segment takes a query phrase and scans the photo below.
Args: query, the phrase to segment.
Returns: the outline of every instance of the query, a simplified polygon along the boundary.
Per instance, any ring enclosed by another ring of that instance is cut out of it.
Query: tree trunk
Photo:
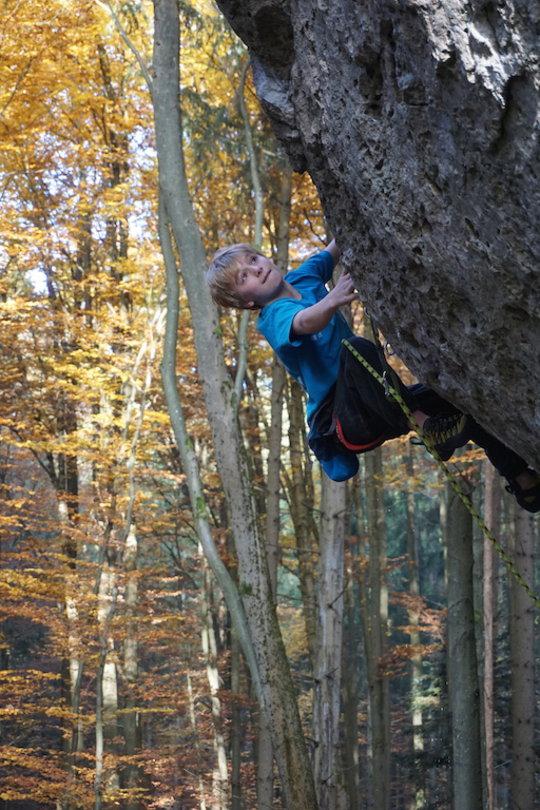
[[[422,709],[420,703],[422,695],[422,658],[420,652],[415,652],[411,655],[410,666],[410,710],[412,729],[412,744],[414,763],[413,779],[414,795],[409,805],[409,810],[419,810],[424,806],[425,800],[424,770],[421,760],[421,755],[424,749]],[[406,452],[406,467],[407,471],[406,498],[407,552],[408,574],[408,590],[412,596],[418,597],[420,593],[415,517],[414,493],[412,489],[412,483],[414,476],[414,463],[410,445]],[[408,623],[413,628],[418,626],[419,618],[418,611],[413,608],[408,611]],[[413,648],[419,649],[421,642],[420,632],[413,629],[410,634],[410,643]]]
[[[264,199],[257,157],[252,135],[250,120],[244,97],[245,85],[250,59],[246,59],[241,71],[240,82],[237,93],[237,102],[244,125],[246,148],[248,154],[253,193],[255,204],[255,216],[253,246],[258,250],[262,248]],[[235,383],[235,390],[238,403],[241,398],[242,387],[247,365],[247,334],[250,314],[248,310],[241,313],[238,335],[238,354],[237,371]]]
[[[483,548],[483,624],[484,632],[483,707],[484,711],[486,810],[495,810],[494,738],[494,612],[496,587],[494,574],[496,561],[493,545],[489,538],[484,537]],[[500,528],[500,479],[494,467],[487,460],[484,464],[484,522],[495,538],[499,536]]]
[[[511,792],[512,799],[511,810],[528,810],[534,806],[535,798],[535,777],[534,718],[535,697],[534,676],[534,608],[533,603],[525,590],[514,578],[510,578],[510,629],[512,749]],[[532,588],[534,571],[534,535],[533,518],[519,507],[515,507],[515,539],[513,553],[516,568]]]
[[[134,364],[131,379],[122,386],[125,400],[123,433],[118,458],[118,467],[127,469],[127,484],[123,482],[119,485],[127,491],[127,503],[118,517],[122,528],[117,532],[123,541],[122,562],[125,581],[125,594],[124,603],[126,632],[123,648],[123,666],[122,671],[126,688],[124,711],[122,715],[122,731],[124,739],[124,752],[127,757],[135,757],[141,748],[141,730],[139,713],[136,708],[139,702],[137,694],[138,670],[137,608],[138,604],[138,538],[133,516],[136,497],[135,472],[138,446],[143,426],[143,421],[149,393],[153,380],[154,363],[164,324],[164,309],[158,306],[148,324],[147,336],[140,347]],[[144,772],[136,765],[128,760],[122,774],[122,786],[134,792],[140,785]],[[138,799],[127,797],[125,810],[137,810],[142,805]],[[138,371],[145,357],[146,367],[141,390],[136,383]],[[135,421],[134,434],[129,438],[129,431]],[[115,560],[118,554],[114,552],[111,556]],[[120,486],[115,482],[114,489],[118,490]]]
[[[274,358],[272,370],[272,382],[271,409],[268,442],[266,524],[266,551],[272,598],[276,603],[277,581],[277,573],[279,553],[280,511],[280,481],[282,438],[282,413],[286,378],[283,366]],[[259,807],[273,806],[273,753],[270,730],[264,712],[260,712],[257,745],[257,798]]]
[[[104,753],[116,753],[116,739],[118,732],[117,722],[118,704],[118,691],[116,665],[109,657],[114,648],[110,627],[110,622],[116,606],[117,572],[106,564],[101,576],[98,595],[99,655],[99,663],[96,678],[96,759],[95,786],[96,798],[102,799],[103,790],[118,790],[119,780],[116,768],[104,773]]]
[[[452,491],[449,499],[447,519],[448,569],[448,663],[449,695],[452,724],[453,778],[453,810],[482,810],[482,780],[479,690],[474,622],[473,577],[472,517],[456,494]]]
[[[280,503],[281,488],[280,483],[284,395],[286,387],[286,374],[283,366],[274,356],[272,368],[272,382],[270,424],[268,432],[268,450],[266,492],[266,550],[272,595],[276,602],[278,560],[279,560]],[[259,807],[271,807],[273,803],[273,754],[270,729],[266,725],[265,713],[260,713],[257,759],[257,795]],[[279,205],[279,217],[277,239],[277,265],[283,274],[287,272],[289,239],[289,229],[292,171],[289,169],[283,172]]]
[[[341,663],[344,593],[344,546],[346,485],[332,481],[323,475],[322,479],[320,548],[318,578],[318,629],[314,675],[313,735],[316,742],[314,761],[314,774],[320,810],[336,810],[339,793],[342,788],[339,730],[341,683]]]
[[[64,582],[64,599],[67,624],[68,656],[61,664],[62,682],[62,690],[73,714],[71,733],[65,736],[67,759],[66,766],[70,773],[69,783],[75,784],[77,777],[73,767],[75,759],[74,755],[84,750],[84,733],[82,720],[80,716],[80,690],[78,686],[82,673],[83,662],[78,624],[79,614],[77,603],[77,596],[80,585],[77,569],[77,545],[74,532],[79,508],[79,486],[77,457],[58,454],[56,465],[57,473],[51,480],[57,491],[59,517],[63,532],[62,552],[65,556],[67,564]],[[59,426],[59,436],[68,435],[78,428],[76,412],[70,409],[67,402],[62,399],[60,403]],[[62,801],[62,806],[67,809],[72,806],[72,798],[69,793]]]
[[[202,755],[198,732],[192,683],[189,671],[186,675],[187,685],[187,691],[189,706],[190,720],[193,731],[193,735],[197,752]],[[205,789],[204,781],[200,775],[198,780],[199,802],[199,806],[200,810],[206,810]]]
[[[309,505],[305,486],[304,465],[304,444],[302,438],[305,427],[304,410],[301,387],[292,377],[289,381],[288,409],[289,413],[289,439],[291,470],[290,505],[291,516],[293,523],[298,556],[299,576],[303,605],[309,656],[313,668],[315,662],[317,647],[317,627],[315,577],[315,550],[313,546],[310,527]]]
[[[364,631],[366,654],[368,666],[369,719],[371,730],[373,800],[375,810],[388,810],[390,797],[390,728],[388,679],[384,670],[383,658],[386,648],[388,613],[388,594],[384,571],[386,560],[386,544],[383,502],[383,473],[381,452],[379,447],[365,455],[365,466],[369,548],[369,590],[367,604],[367,626]]]
[[[125,590],[126,636],[124,643],[124,652],[123,669],[126,687],[126,693],[124,710],[122,722],[124,741],[124,750],[127,757],[134,757],[140,749],[141,745],[140,722],[139,714],[136,709],[138,702],[136,693],[138,680],[138,650],[136,613],[138,600],[138,588],[137,567],[138,545],[136,532],[133,528],[129,531],[126,541],[123,558],[126,579]],[[137,788],[140,778],[139,768],[134,763],[128,763],[125,768],[123,776],[123,785],[128,791]],[[135,799],[128,799],[125,810],[137,810],[141,806],[139,801]]]
[[[104,775],[104,744],[103,721],[103,674],[105,661],[107,653],[101,644],[99,660],[96,678],[96,693],[95,697],[96,703],[95,728],[95,760],[94,783],[94,810],[100,810],[103,806],[103,799],[102,795]]]
[[[446,593],[448,589],[448,562],[447,558],[448,552],[447,534],[448,520],[448,505],[450,497],[451,488],[449,483],[440,470],[438,472],[438,479],[440,487],[439,508],[439,522],[444,563],[444,588]]]
[[[354,589],[355,573],[352,569],[353,560],[349,558],[349,562],[346,566],[345,579],[345,611],[344,640],[342,650],[343,719],[344,729],[343,766],[347,799],[347,810],[360,810],[359,779],[358,711],[359,685],[358,658],[356,651],[359,645],[355,628],[355,614],[356,610]]]
[[[274,357],[272,368],[272,385],[270,423],[267,440],[268,444],[266,519],[266,545],[272,592],[276,594],[276,579],[279,553],[280,511],[280,497],[281,491],[280,480],[283,420],[283,405],[286,386],[286,373],[282,364]],[[279,205],[279,217],[277,239],[277,266],[284,275],[287,271],[288,260],[292,173],[290,169],[283,172]]]
[[[231,788],[231,810],[242,810],[241,771],[241,749],[242,733],[241,710],[236,697],[240,692],[242,659],[240,645],[233,629],[231,636],[231,648],[230,652],[231,660],[230,666],[231,670],[231,690],[233,694],[230,729]]]
[[[203,618],[202,627],[202,648],[206,663],[206,670],[210,693],[212,717],[214,732],[214,745],[215,761],[212,778],[213,786],[213,793],[212,810],[226,810],[228,803],[228,776],[221,702],[219,695],[220,685],[217,656],[217,642],[215,634],[211,592],[212,586],[207,565],[204,565],[204,587],[202,607]],[[202,547],[200,551],[202,556]]]
[[[152,97],[154,108],[160,191],[160,197],[172,228],[182,261],[182,271],[191,310],[199,372],[202,379],[207,409],[214,436],[216,457],[230,516],[230,522],[238,557],[240,586],[256,662],[249,655],[249,643],[244,633],[245,649],[254,682],[258,684],[258,695],[271,729],[275,755],[280,773],[286,805],[297,810],[312,810],[316,805],[315,792],[293,684],[271,596],[266,554],[258,529],[243,445],[240,439],[231,381],[224,364],[216,310],[204,280],[205,255],[189,195],[183,161],[179,99],[179,24],[176,0],[154,0],[154,76]],[[177,319],[177,272],[169,250],[165,249],[169,257],[167,264],[167,345],[164,373],[168,405],[178,443],[182,443],[185,432],[178,429],[182,416],[174,379]],[[229,581],[225,595],[233,620],[239,621],[240,614],[234,599],[234,583]],[[198,493],[193,502],[195,517],[200,527],[197,513],[204,518],[204,501]],[[190,448],[178,446],[182,453]],[[160,227],[160,236],[165,237],[164,229]]]

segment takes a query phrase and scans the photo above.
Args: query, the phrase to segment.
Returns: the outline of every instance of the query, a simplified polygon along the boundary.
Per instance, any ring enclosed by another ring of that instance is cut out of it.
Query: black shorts
[[[375,448],[385,441],[408,433],[411,429],[406,415],[391,394],[387,396],[383,385],[364,367],[347,347],[343,345],[340,356],[340,364],[336,383],[313,417],[312,428],[318,435],[327,437],[327,441],[337,441],[343,446],[355,453],[361,453]],[[421,384],[405,386],[396,373],[392,371],[391,385],[396,388],[411,412],[419,408],[428,414],[452,413],[457,410],[429,388]],[[374,343],[362,337],[352,337],[348,341],[381,377],[385,370],[378,349]]]

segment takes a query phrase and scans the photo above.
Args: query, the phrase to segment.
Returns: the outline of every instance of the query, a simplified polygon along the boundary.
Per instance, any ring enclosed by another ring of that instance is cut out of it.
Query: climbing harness
[[[398,403],[413,429],[418,433],[427,449],[435,459],[450,485],[482,532],[490,541],[498,554],[515,580],[526,592],[536,607],[540,607],[540,597],[534,591],[517,569],[515,563],[486,525],[474,507],[469,497],[463,491],[454,477],[433,446],[428,436],[424,436],[421,429],[395,385],[390,384],[389,379],[393,380],[396,373],[388,364],[384,351],[377,334],[376,328],[372,322],[374,341],[379,351],[384,369],[383,375],[379,374],[371,365],[354,347],[348,340],[344,339],[342,343],[375,379],[384,387],[386,395],[391,397]]]

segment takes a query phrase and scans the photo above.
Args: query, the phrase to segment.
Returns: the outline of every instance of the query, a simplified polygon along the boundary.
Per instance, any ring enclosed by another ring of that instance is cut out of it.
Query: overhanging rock
[[[538,265],[538,57],[533,48],[540,24],[537,4],[530,0],[493,2],[413,0],[335,0],[219,0],[220,7],[251,52],[257,92],[295,169],[311,173],[343,255],[343,265],[354,275],[360,294],[393,346],[418,377],[475,417],[540,470],[540,343]]]

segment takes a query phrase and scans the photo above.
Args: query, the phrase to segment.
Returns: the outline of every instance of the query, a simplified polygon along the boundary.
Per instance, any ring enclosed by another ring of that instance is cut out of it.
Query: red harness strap
[[[354,445],[345,438],[340,420],[336,418],[336,431],[339,441],[348,449],[354,452],[360,452],[369,450],[374,448],[383,442],[385,437],[382,435],[373,441],[366,444]]]

